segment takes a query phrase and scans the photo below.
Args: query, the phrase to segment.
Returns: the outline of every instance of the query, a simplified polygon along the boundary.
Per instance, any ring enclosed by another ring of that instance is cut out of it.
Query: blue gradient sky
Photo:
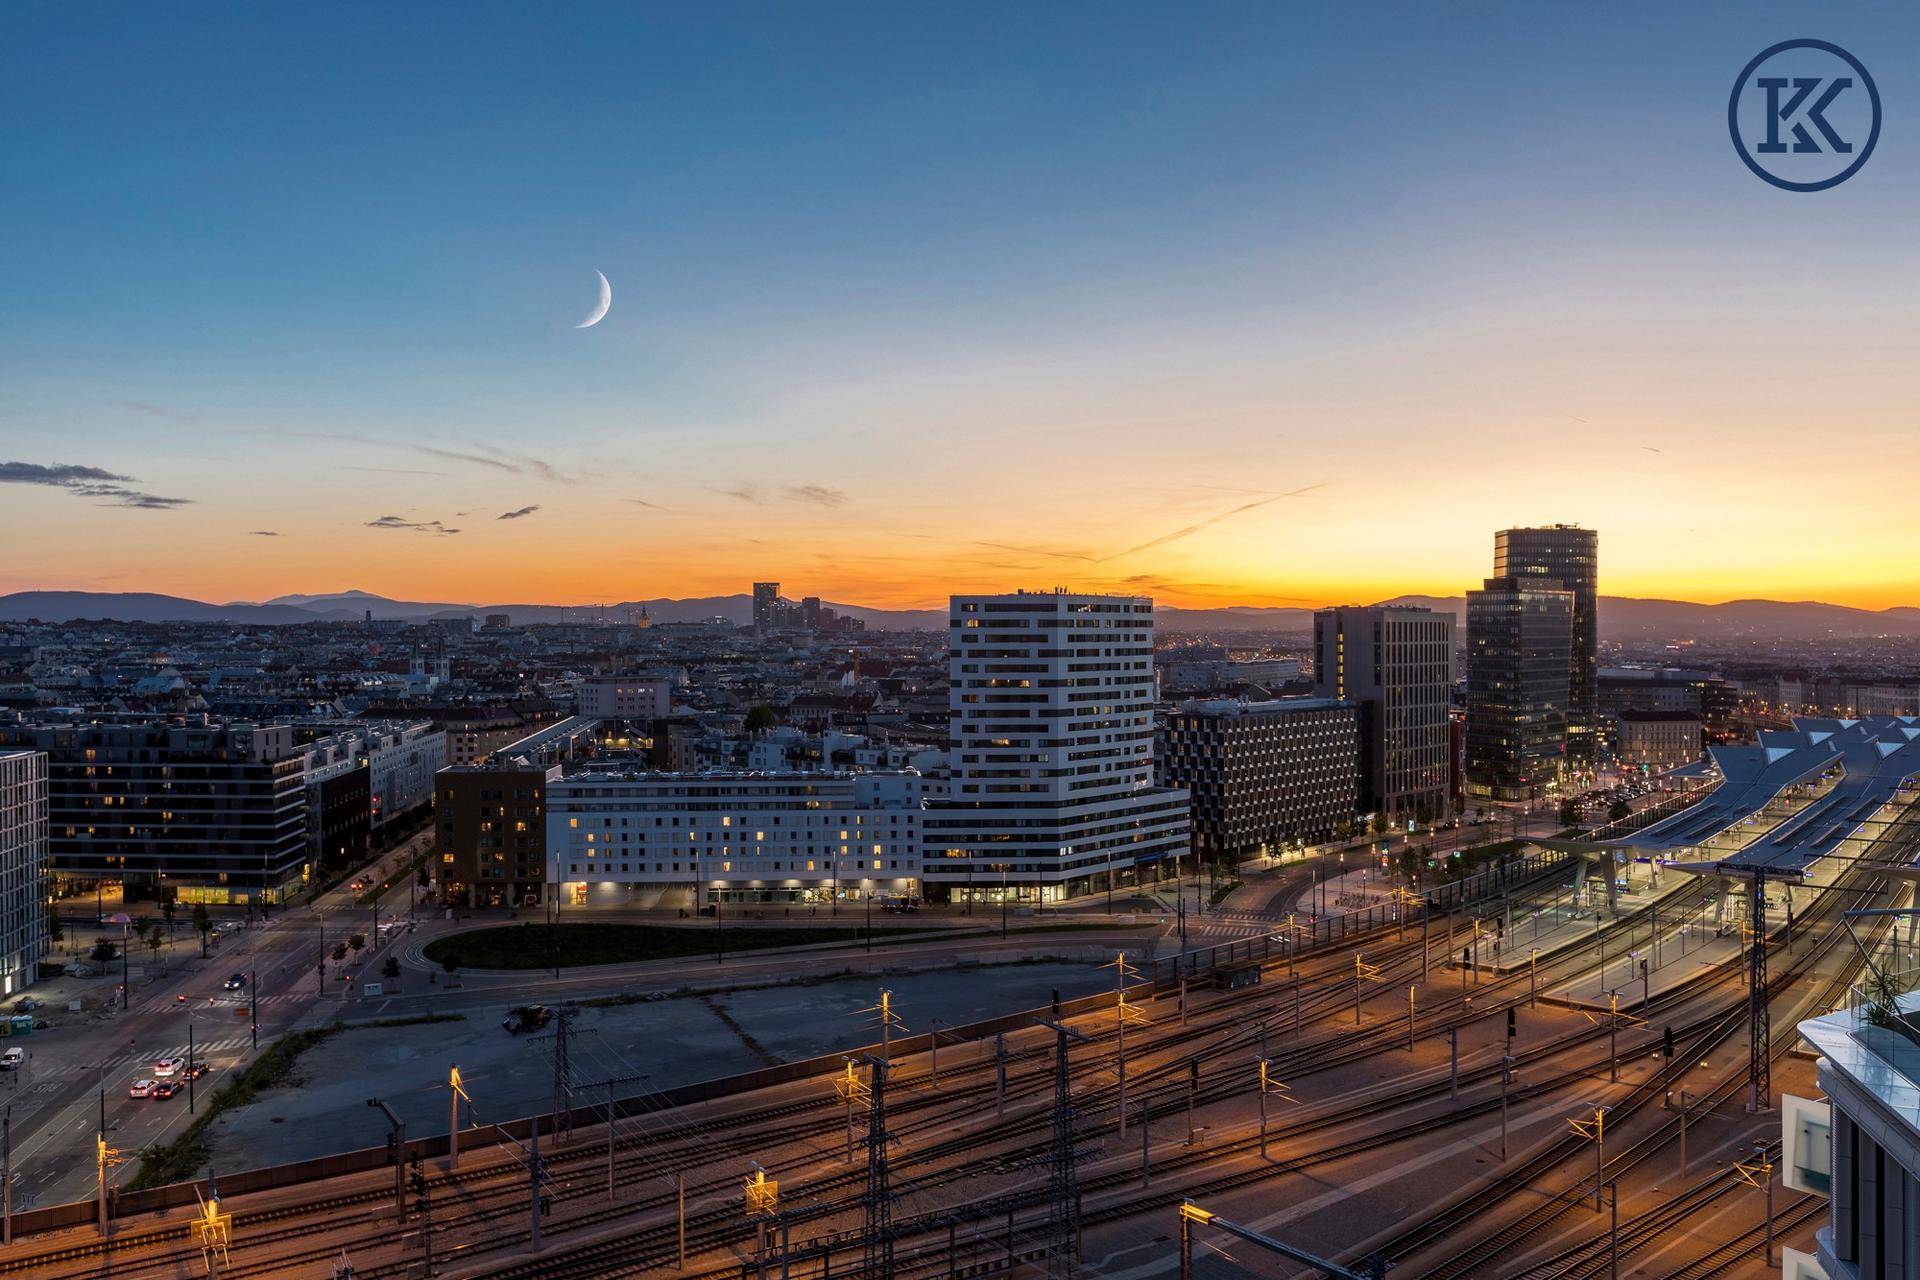
[[[1916,479],[1915,11],[1891,5],[1542,6],[817,5],[15,6],[0,55],[0,460],[99,467],[189,506],[117,507],[50,485],[0,484],[0,588],[152,589],[226,599],[358,586],[415,598],[596,600],[730,591],[775,576],[795,593],[898,606],[1012,585],[1125,586],[1184,603],[1309,602],[1462,588],[1488,573],[1494,527],[1563,518],[1600,528],[1606,590],[1710,599],[1763,595],[1920,604]],[[1733,76],[1766,44],[1811,34],[1853,49],[1876,76],[1888,117],[1876,154],[1854,181],[1815,196],[1766,188],[1732,154],[1724,114]],[[613,313],[581,332],[599,268],[614,281]],[[462,531],[368,528],[383,515]]]

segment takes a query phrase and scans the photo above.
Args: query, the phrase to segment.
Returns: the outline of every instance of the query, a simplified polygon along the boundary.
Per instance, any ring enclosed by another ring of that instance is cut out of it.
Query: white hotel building
[[[569,904],[652,905],[661,890],[698,889],[698,902],[819,904],[876,897],[918,897],[926,782],[917,771],[857,773],[658,773],[635,769],[612,769],[552,778],[546,787],[547,879]]]
[[[929,810],[925,825],[925,874],[931,898],[998,900],[1004,892],[1019,899],[1052,901],[1157,877],[1145,870],[1189,851],[1189,793],[1154,785],[1155,688],[1152,602],[1148,598],[1023,592],[1009,595],[952,597],[949,624],[951,782],[949,795]]]

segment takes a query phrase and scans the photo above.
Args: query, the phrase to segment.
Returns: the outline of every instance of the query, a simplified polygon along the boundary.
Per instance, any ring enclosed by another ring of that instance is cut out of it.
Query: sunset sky
[[[412,600],[584,602],[730,593],[771,577],[793,594],[892,608],[935,604],[950,592],[1062,585],[1133,590],[1179,605],[1315,603],[1459,591],[1488,574],[1495,528],[1564,520],[1598,528],[1607,594],[1920,605],[1919,14],[1893,5],[1544,6],[1080,4],[24,5],[11,8],[0,66],[0,589],[152,590],[223,601],[358,587]],[[1857,178],[1816,195],[1773,190],[1742,167],[1726,135],[1727,92],[1746,60],[1774,41],[1811,34],[1851,48],[1876,76],[1887,114],[1878,149]],[[613,282],[612,312],[585,330],[599,270]]]

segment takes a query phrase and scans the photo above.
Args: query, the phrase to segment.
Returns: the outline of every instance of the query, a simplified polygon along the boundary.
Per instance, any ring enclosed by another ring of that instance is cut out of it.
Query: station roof
[[[1920,776],[1920,716],[1881,716],[1856,719],[1809,717],[1795,719],[1793,730],[1762,730],[1755,745],[1709,748],[1723,782],[1702,802],[1617,843],[1656,853],[1690,848],[1750,818],[1790,786],[1814,781],[1837,770],[1840,777],[1829,790],[1762,836],[1718,863],[1797,872],[1834,850],[1903,791],[1911,792]]]

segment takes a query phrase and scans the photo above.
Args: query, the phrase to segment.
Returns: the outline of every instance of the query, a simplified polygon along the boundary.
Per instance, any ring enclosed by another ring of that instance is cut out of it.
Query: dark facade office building
[[[1342,607],[1319,611],[1315,617],[1315,697],[1359,702],[1366,708],[1365,775],[1359,809],[1383,814],[1397,822],[1422,818],[1431,824],[1451,810],[1450,709],[1455,670],[1456,628],[1453,616],[1413,607]]]
[[[1190,795],[1193,848],[1203,861],[1233,862],[1278,851],[1292,839],[1324,839],[1359,812],[1363,772],[1363,707],[1354,703],[1322,698],[1292,698],[1258,702],[1227,700],[1189,702],[1159,727],[1155,755],[1157,779],[1162,786],[1186,789]]]
[[[44,751],[48,758],[49,867],[55,893],[94,894],[97,885],[117,885],[129,902],[174,896],[182,901],[221,904],[283,900],[299,887],[309,851],[305,764],[288,727],[211,722],[198,717],[184,722],[0,726],[0,745]]]
[[[1589,763],[1596,757],[1601,727],[1598,705],[1597,583],[1597,531],[1570,525],[1506,529],[1495,534],[1493,577],[1518,579],[1542,585],[1556,585],[1572,595],[1567,720],[1567,758],[1576,763]]]
[[[1566,766],[1574,593],[1529,577],[1499,577],[1486,580],[1482,589],[1467,592],[1467,709],[1465,776],[1467,797],[1506,801],[1529,800],[1557,781]]]
[[[542,899],[547,870],[545,804],[548,778],[558,776],[558,766],[506,765],[448,767],[436,775],[437,862],[432,864],[435,882],[449,901],[464,901],[469,907],[537,905]]]

